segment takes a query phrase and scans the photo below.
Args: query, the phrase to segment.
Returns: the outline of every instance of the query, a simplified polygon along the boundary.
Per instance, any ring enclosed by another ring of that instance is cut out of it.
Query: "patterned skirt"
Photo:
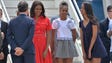
[[[57,58],[71,58],[79,56],[78,55],[78,53],[76,49],[75,44],[73,40],[57,40],[55,43],[55,48],[54,57]]]

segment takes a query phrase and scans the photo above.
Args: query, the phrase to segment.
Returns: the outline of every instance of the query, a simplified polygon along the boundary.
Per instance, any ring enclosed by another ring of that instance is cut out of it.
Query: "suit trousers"
[[[24,54],[20,56],[12,55],[11,54],[12,58],[12,62],[15,63],[35,63],[35,55],[33,54]]]

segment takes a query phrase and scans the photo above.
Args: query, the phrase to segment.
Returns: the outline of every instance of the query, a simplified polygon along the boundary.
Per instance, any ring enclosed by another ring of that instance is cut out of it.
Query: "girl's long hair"
[[[98,31],[100,31],[99,28],[99,24],[97,19],[94,15],[92,7],[90,3],[89,2],[85,2],[83,3],[85,11],[87,15],[87,16],[92,24],[97,25],[98,29]]]
[[[94,15],[91,4],[87,2],[85,2],[83,3],[85,11],[87,15],[87,16],[91,22],[91,23],[96,24],[98,25],[98,21],[96,17]]]

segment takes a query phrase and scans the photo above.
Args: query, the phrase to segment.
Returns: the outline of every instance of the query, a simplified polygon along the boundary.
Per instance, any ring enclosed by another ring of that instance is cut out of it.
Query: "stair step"
[[[45,9],[46,13],[45,11],[47,17],[49,17],[49,18],[59,14],[58,12],[58,8],[56,7],[55,6],[55,0],[40,0],[44,5]],[[20,0],[7,0],[9,1],[5,0],[4,1],[4,2],[6,6],[6,8],[10,17],[10,18],[14,18],[16,16],[17,8],[17,4],[18,4]],[[27,1],[29,5],[29,10],[33,2],[33,0],[27,0]]]
[[[13,1],[5,1],[6,8],[7,7],[15,7],[16,9],[18,2],[19,4],[19,0],[15,0]],[[43,4],[45,8],[54,8],[55,6],[54,1],[42,1]],[[30,8],[31,6],[33,1],[27,1],[29,5]]]
[[[54,0],[37,0],[40,1],[56,1]],[[24,0],[27,1],[35,1],[33,0]],[[17,1],[22,1],[20,0],[16,0]],[[15,0],[11,0],[11,1],[15,1]],[[6,0],[5,0],[3,1],[8,1]]]
[[[52,9],[46,9],[45,12],[46,16],[51,17],[55,16],[59,14],[58,11],[58,9],[54,9],[50,8]],[[12,16],[16,16],[17,8],[7,8],[8,12],[9,15]],[[12,17],[11,16],[11,18],[12,18]]]

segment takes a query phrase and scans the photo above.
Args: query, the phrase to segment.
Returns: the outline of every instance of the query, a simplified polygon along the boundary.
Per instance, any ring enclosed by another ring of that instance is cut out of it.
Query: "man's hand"
[[[112,30],[108,30],[107,32],[107,36],[110,37],[112,36]]]
[[[22,48],[18,47],[16,47],[15,50],[15,55],[19,56],[23,54],[24,50]]]
[[[0,54],[0,60],[3,60],[4,58],[4,53],[2,51]]]

